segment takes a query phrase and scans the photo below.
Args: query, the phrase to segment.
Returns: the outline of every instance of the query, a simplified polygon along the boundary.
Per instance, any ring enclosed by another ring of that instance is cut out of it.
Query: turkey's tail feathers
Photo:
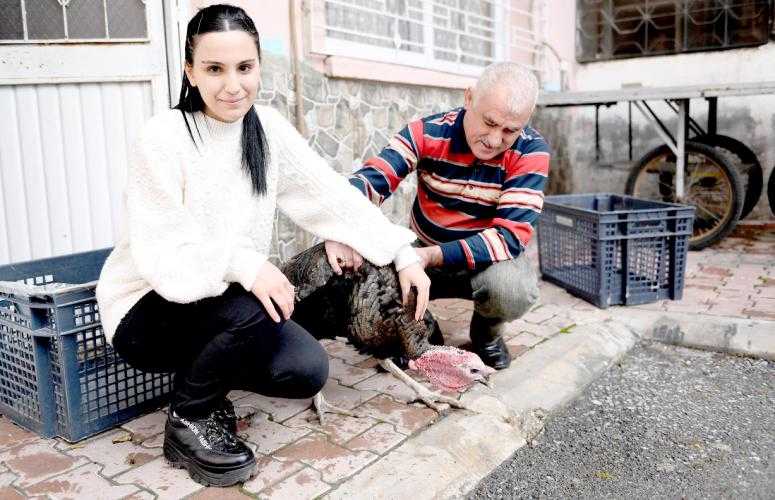
[[[281,269],[291,283],[296,288],[295,297],[297,302],[301,301],[308,297],[317,290],[325,285],[334,275],[333,269],[328,263],[325,251],[324,244],[320,243],[296,255],[283,265]]]

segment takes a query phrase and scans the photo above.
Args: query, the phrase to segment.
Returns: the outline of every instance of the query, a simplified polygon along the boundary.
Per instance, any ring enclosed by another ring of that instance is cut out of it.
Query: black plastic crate
[[[73,442],[117,425],[164,404],[171,387],[171,375],[146,373],[136,370],[123,361],[105,340],[95,297],[96,281],[110,249],[7,265],[0,267],[0,412],[19,424],[45,437],[58,436]]]
[[[679,300],[682,296],[687,253],[694,215],[694,207],[646,200],[614,194],[592,194],[547,196],[538,224],[539,260],[543,278],[602,308],[618,304],[633,305],[653,302],[665,299]]]

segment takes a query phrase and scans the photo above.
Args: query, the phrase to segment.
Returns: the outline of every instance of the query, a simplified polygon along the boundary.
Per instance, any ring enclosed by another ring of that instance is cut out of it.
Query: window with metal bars
[[[773,21],[773,0],[577,0],[577,60],[581,62],[735,48],[765,44],[769,39]]]
[[[534,69],[539,68],[541,51],[541,25],[543,0],[313,0],[313,28],[319,35],[313,38],[314,50],[318,52],[441,70],[462,74],[478,74],[482,67],[499,60],[514,60]]]
[[[112,42],[145,40],[148,36],[145,0],[0,0],[0,43],[77,43],[99,41],[108,41]]]

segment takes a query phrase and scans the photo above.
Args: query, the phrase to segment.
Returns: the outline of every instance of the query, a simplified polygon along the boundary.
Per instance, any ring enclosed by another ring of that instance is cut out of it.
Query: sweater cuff
[[[405,245],[399,249],[393,261],[395,266],[396,271],[400,271],[413,264],[421,261],[419,256],[411,245]]]
[[[251,292],[257,278],[259,268],[267,261],[267,257],[253,250],[242,247],[238,247],[233,252],[231,260],[226,275],[226,282],[235,282],[241,284],[246,291]]]
[[[443,243],[439,245],[441,249],[443,257],[443,267],[450,269],[460,269],[470,267],[459,240]]]

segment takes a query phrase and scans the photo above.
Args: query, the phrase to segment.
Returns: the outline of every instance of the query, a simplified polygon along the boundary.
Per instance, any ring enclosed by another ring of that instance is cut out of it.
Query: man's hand
[[[356,251],[347,245],[333,241],[326,240],[324,245],[328,261],[336,275],[341,275],[344,269],[351,268],[357,271],[363,263],[363,257]]]
[[[421,259],[422,268],[439,267],[443,265],[443,254],[439,246],[435,245],[436,246],[420,247],[414,249]]]
[[[413,286],[417,291],[417,300],[415,316],[415,321],[420,321],[423,317],[429,302],[429,292],[431,283],[430,279],[424,271],[420,263],[415,263],[398,272],[399,281],[402,294],[402,303],[406,306],[410,291]]]

